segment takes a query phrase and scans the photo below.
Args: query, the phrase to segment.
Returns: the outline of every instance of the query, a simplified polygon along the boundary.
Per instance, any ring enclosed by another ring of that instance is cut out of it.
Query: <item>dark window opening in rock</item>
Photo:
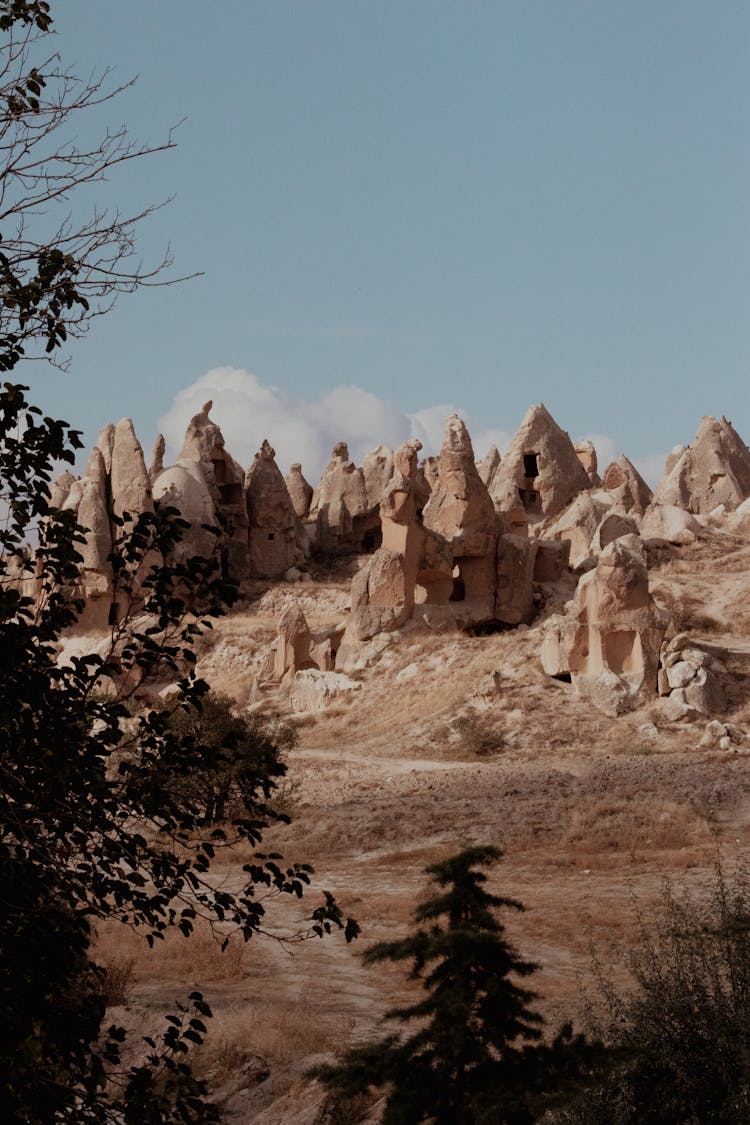
[[[538,457],[538,453],[527,453],[523,455],[524,469],[524,475],[528,478],[535,478],[539,476]]]
[[[382,543],[382,533],[379,528],[365,533],[362,542],[362,553],[374,553]]]
[[[119,602],[112,602],[109,607],[108,620],[108,626],[115,626],[119,624],[121,617]]]
[[[572,683],[571,673],[567,672],[556,674],[551,677],[551,678],[568,684]]]
[[[519,489],[519,495],[524,508],[526,511],[537,510],[540,504],[540,494],[533,489]]]
[[[220,496],[222,504],[230,506],[233,505],[238,505],[242,503],[242,486],[237,483],[219,485]]]
[[[464,601],[466,597],[466,592],[465,583],[461,575],[460,569],[457,565],[453,571],[453,585],[450,597],[450,602],[457,602]]]
[[[226,480],[226,471],[227,467],[225,461],[220,459],[213,459],[212,463],[215,479],[217,484],[223,484]]]
[[[227,579],[229,576],[229,548],[225,546],[220,549],[220,566],[222,579]]]
[[[495,620],[478,623],[467,627],[463,630],[467,635],[476,637],[487,636],[509,631],[513,627],[505,623]]]
[[[275,533],[273,532],[268,532],[267,535],[267,539],[272,542],[275,538]]]

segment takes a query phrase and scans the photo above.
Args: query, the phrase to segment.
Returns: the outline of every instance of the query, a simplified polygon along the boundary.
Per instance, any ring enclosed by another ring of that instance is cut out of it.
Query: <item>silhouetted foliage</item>
[[[268,802],[283,767],[266,744],[252,771],[242,772],[240,813],[222,828],[206,826],[207,809],[173,782],[203,765],[195,740],[181,734],[163,709],[131,709],[136,690],[166,671],[178,682],[174,708],[198,712],[209,687],[195,675],[194,641],[232,599],[235,590],[221,578],[219,529],[213,557],[171,563],[173,549],[188,525],[169,507],[121,519],[111,558],[118,594],[129,603],[104,652],[60,658],[60,646],[83,606],[76,596],[84,535],[73,513],[50,508],[50,484],[59,462],[73,463],[80,436],[66,423],[46,416],[26,401],[24,386],[6,383],[0,393],[0,1113],[4,1125],[199,1123],[219,1119],[185,1059],[189,1047],[202,1041],[211,1009],[196,991],[166,1019],[162,1035],[146,1041],[143,1061],[124,1069],[120,1056],[125,1030],[105,1023],[105,971],[91,959],[92,927],[98,919],[120,921],[152,943],[177,928],[188,938],[198,918],[247,940],[262,929],[269,900],[280,894],[300,895],[312,868],[257,851],[230,892],[209,878],[215,855],[239,842],[259,848],[266,827],[280,819]],[[71,192],[103,180],[115,165],[156,150],[132,144],[124,128],[88,145],[78,141],[77,113],[117,95],[98,78],[80,80],[63,70],[55,53],[40,55],[52,20],[45,0],[0,0],[0,275],[0,371],[12,371],[21,360],[45,355],[54,362],[67,337],[85,331],[91,317],[106,311],[117,294],[157,280],[167,259],[150,270],[130,266],[135,225],[154,208],[127,215],[96,210],[78,226],[69,219]],[[345,926],[335,901],[328,895],[294,938]]]
[[[202,699],[198,708],[172,710],[170,717],[170,730],[180,737],[183,746],[192,746],[197,760],[190,772],[180,770],[173,772],[171,786],[185,799],[193,803],[204,823],[211,824],[243,811],[250,812],[257,806],[259,791],[269,795],[275,781],[286,774],[284,754],[295,746],[297,739],[296,731],[288,723],[257,714],[240,716],[234,712],[234,703],[230,697],[212,692]]]
[[[718,868],[708,902],[697,901],[686,893],[679,897],[668,883],[664,888],[662,918],[641,922],[640,944],[628,961],[635,988],[629,992],[619,992],[599,969],[600,999],[591,1025],[614,1049],[606,1077],[563,1121],[585,1125],[648,1125],[667,1122],[682,1125],[744,1125],[750,1118],[750,883],[742,870],[730,881]]]
[[[421,981],[426,996],[414,1004],[389,1011],[384,1018],[404,1023],[416,1022],[417,1030],[407,1038],[395,1033],[348,1051],[336,1065],[321,1066],[313,1072],[332,1091],[333,1101],[355,1097],[372,1088],[387,1090],[383,1125],[410,1125],[427,1120],[442,1125],[496,1125],[532,1122],[570,1093],[599,1052],[565,1026],[550,1044],[542,1039],[543,1019],[533,1006],[538,995],[516,983],[530,976],[538,966],[521,958],[508,941],[494,911],[500,909],[523,910],[522,905],[513,899],[492,895],[483,888],[487,877],[481,869],[497,861],[502,853],[494,847],[473,847],[427,869],[440,891],[414,910],[415,922],[424,924],[406,939],[372,945],[362,956],[366,963],[411,961],[410,979]]]

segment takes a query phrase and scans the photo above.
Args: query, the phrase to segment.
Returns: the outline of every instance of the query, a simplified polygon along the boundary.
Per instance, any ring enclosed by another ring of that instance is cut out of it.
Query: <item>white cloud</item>
[[[578,440],[585,441],[591,441],[595,446],[597,457],[598,470],[600,475],[612,461],[617,459],[619,452],[616,442],[611,437],[594,432],[587,432]]]
[[[482,457],[493,442],[503,451],[511,437],[504,429],[472,429],[471,417],[451,404],[437,404],[408,415],[390,402],[356,385],[336,387],[312,398],[291,395],[261,381],[254,375],[239,368],[223,367],[210,370],[177,394],[160,422],[172,459],[178,454],[188,421],[208,399],[213,400],[212,418],[221,426],[228,450],[246,467],[265,438],[274,446],[281,469],[286,472],[293,461],[300,461],[305,475],[315,485],[329,459],[333,444],[346,440],[352,458],[359,464],[367,451],[382,443],[395,447],[411,436],[422,441],[424,455],[439,452],[445,418],[452,413],[461,413],[472,435],[476,457]]]
[[[633,459],[633,463],[638,471],[651,488],[655,489],[658,484],[661,480],[664,474],[665,464],[668,454],[665,452],[645,455],[639,458]]]

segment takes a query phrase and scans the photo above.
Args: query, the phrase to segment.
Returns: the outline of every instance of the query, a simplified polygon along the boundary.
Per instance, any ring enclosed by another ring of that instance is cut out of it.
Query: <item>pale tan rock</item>
[[[102,452],[96,445],[90,455],[83,481],[82,493],[77,512],[77,520],[85,532],[85,541],[81,547],[81,592],[86,604],[83,614],[79,618],[79,626],[83,628],[103,628],[116,622],[112,609],[113,601],[113,575],[109,556],[112,550],[112,537],[108,507],[108,491],[106,467]]]
[[[178,463],[197,462],[201,465],[203,476],[211,494],[217,519],[221,516],[229,529],[225,531],[227,564],[230,575],[239,579],[247,576],[249,571],[248,517],[244,486],[244,470],[226,449],[224,438],[219,426],[209,418],[212,403],[210,399],[189,422]]]
[[[111,455],[110,482],[112,513],[121,518],[125,512],[135,518],[143,512],[153,511],[153,504],[151,480],[145,464],[142,447],[136,436],[132,420],[126,417],[118,423],[114,430]]]
[[[313,639],[304,613],[300,605],[291,599],[283,612],[279,621],[274,657],[273,676],[278,682],[290,675],[294,675],[297,671],[314,665],[310,655]]]
[[[494,555],[494,546],[497,535],[497,527],[493,504],[476,468],[471,441],[465,425],[456,414],[446,419],[444,439],[438,463],[438,478],[423,514],[424,527],[448,541],[455,557],[478,557]]]
[[[364,480],[365,492],[369,509],[378,509],[384,491],[394,473],[394,451],[389,446],[381,444],[374,449],[367,453],[363,459],[361,468]]]
[[[663,646],[661,658],[662,666],[659,673],[659,693],[670,698],[675,708],[684,705],[700,715],[721,713],[726,707],[725,683],[727,679],[727,668],[715,655],[700,647],[689,635],[682,633]]]
[[[420,465],[420,470],[421,474],[424,479],[428,494],[428,498],[432,491],[438,483],[439,477],[439,457],[432,455],[423,459]]]
[[[568,666],[576,691],[605,713],[615,715],[639,705],[656,694],[660,648],[669,617],[656,606],[649,592],[648,575],[642,558],[623,544],[623,540],[616,540],[603,551],[595,569],[581,577],[568,617],[567,632]]]
[[[588,440],[583,440],[578,442],[574,446],[575,452],[589,479],[590,484],[595,487],[599,486],[601,482],[598,472],[598,462],[596,449],[592,441]]]
[[[592,547],[595,552],[600,552],[612,542],[625,536],[639,535],[639,528],[637,522],[630,517],[620,512],[608,512],[601,520],[592,540]]]
[[[275,451],[265,439],[245,477],[245,488],[249,526],[249,572],[252,577],[280,579],[293,564],[297,556],[297,517],[283,477],[275,461]]]
[[[467,624],[493,620],[497,579],[496,558],[496,544],[500,528],[491,499],[477,471],[470,437],[463,421],[454,414],[446,420],[444,440],[439,459],[438,479],[423,513],[424,528],[429,532],[446,543],[451,550],[453,587],[450,596],[455,615]]]
[[[152,457],[152,462],[149,470],[149,474],[152,484],[156,478],[164,469],[164,460],[166,445],[164,435],[159,433],[155,442]]]
[[[206,479],[201,461],[186,459],[164,470],[155,480],[153,486],[153,498],[163,506],[173,507],[179,511],[183,519],[190,523],[190,528],[184,532],[182,539],[173,550],[172,561],[176,563],[184,563],[194,556],[209,557],[215,548],[216,538],[202,526],[217,526],[217,520],[212,491]]]
[[[314,536],[317,546],[324,551],[343,552],[358,550],[368,546],[364,537],[375,532],[368,502],[362,470],[351,461],[346,443],[340,442],[333,448],[331,458],[312,497],[308,519],[314,523]],[[374,521],[377,526],[377,516]]]
[[[113,449],[115,436],[115,425],[107,422],[100,432],[96,444],[102,454],[105,470],[107,476],[111,475]]]
[[[540,656],[543,669],[546,674],[555,678],[569,678],[570,674],[568,661],[567,640],[567,620],[562,614],[556,614],[545,622]]]
[[[352,583],[352,612],[344,644],[349,647],[369,639],[380,633],[395,630],[408,619],[414,606],[418,568],[421,559],[424,533],[416,511],[415,492],[418,453],[422,443],[413,439],[401,445],[394,456],[394,471],[383,493],[379,508],[383,542],[381,546],[355,577]]]
[[[313,489],[302,473],[301,464],[297,462],[292,464],[289,472],[285,478],[285,483],[297,517],[302,520],[307,519],[313,494]]]
[[[477,469],[480,479],[491,494],[496,475],[501,464],[501,457],[495,445],[492,445],[483,459],[477,463]]]
[[[653,498],[652,490],[629,459],[623,453],[619,458],[608,465],[602,477],[602,488],[612,494],[613,502],[616,507],[626,512],[641,515],[645,512]]]
[[[62,509],[65,506],[71,491],[77,479],[73,474],[66,470],[55,479],[52,485],[50,492],[49,504],[50,508]]]
[[[673,505],[696,514],[708,514],[720,504],[731,512],[750,496],[750,450],[724,416],[718,420],[708,415],[702,419],[695,441],[687,447],[668,470],[656,490],[653,502],[663,505]]]
[[[573,501],[557,519],[545,526],[544,535],[546,539],[562,541],[566,540],[570,542],[569,564],[574,569],[580,566],[591,553],[593,541],[600,523],[610,510],[608,504],[594,493],[583,492]]]
[[[78,509],[78,522],[85,531],[86,539],[81,548],[83,559],[82,566],[86,573],[85,584],[90,584],[92,588],[110,588],[112,573],[108,557],[112,550],[112,537],[108,507],[108,484],[104,457],[96,445],[92,450],[83,479],[83,490]],[[102,586],[98,575],[106,576]]]
[[[510,445],[496,474],[491,494],[496,510],[507,514],[518,508],[520,502],[532,519],[555,517],[581,492],[589,488],[591,483],[568,434],[560,428],[542,404],[530,408]]]
[[[340,695],[362,690],[362,684],[351,679],[343,673],[321,671],[316,669],[304,669],[296,673],[291,683],[290,694],[290,703],[292,711],[298,713],[317,712],[324,711],[330,702]]]
[[[641,522],[640,531],[644,539],[660,539],[677,544],[692,542],[702,531],[701,525],[685,510],[670,504],[660,504],[655,500],[646,512]]]

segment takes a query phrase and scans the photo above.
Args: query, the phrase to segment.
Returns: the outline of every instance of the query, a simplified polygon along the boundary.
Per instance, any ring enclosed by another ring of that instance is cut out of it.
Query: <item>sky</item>
[[[366,0],[127,0],[66,0],[52,5],[63,60],[81,73],[112,66],[116,81],[138,76],[138,84],[77,130],[125,123],[137,139],[158,143],[178,121],[177,149],[130,165],[96,190],[96,203],[127,208],[175,197],[141,228],[138,241],[145,261],[155,261],[169,242],[179,273],[202,272],[195,280],[126,297],[72,349],[69,374],[35,368],[30,378],[41,406],[81,427],[90,443],[103,423],[131,415],[145,448],[163,428],[174,457],[187,419],[209,396],[233,454],[246,465],[265,436],[275,445],[283,468],[295,459],[315,479],[334,441],[348,440],[356,458],[379,441],[395,444],[415,432],[433,453],[446,414],[455,409],[467,419],[479,456],[492,440],[505,445],[530,404],[542,401],[574,439],[595,434],[602,463],[623,450],[657,480],[666,450],[692,439],[703,414],[725,415],[750,440],[750,66],[750,6],[742,0]]]

